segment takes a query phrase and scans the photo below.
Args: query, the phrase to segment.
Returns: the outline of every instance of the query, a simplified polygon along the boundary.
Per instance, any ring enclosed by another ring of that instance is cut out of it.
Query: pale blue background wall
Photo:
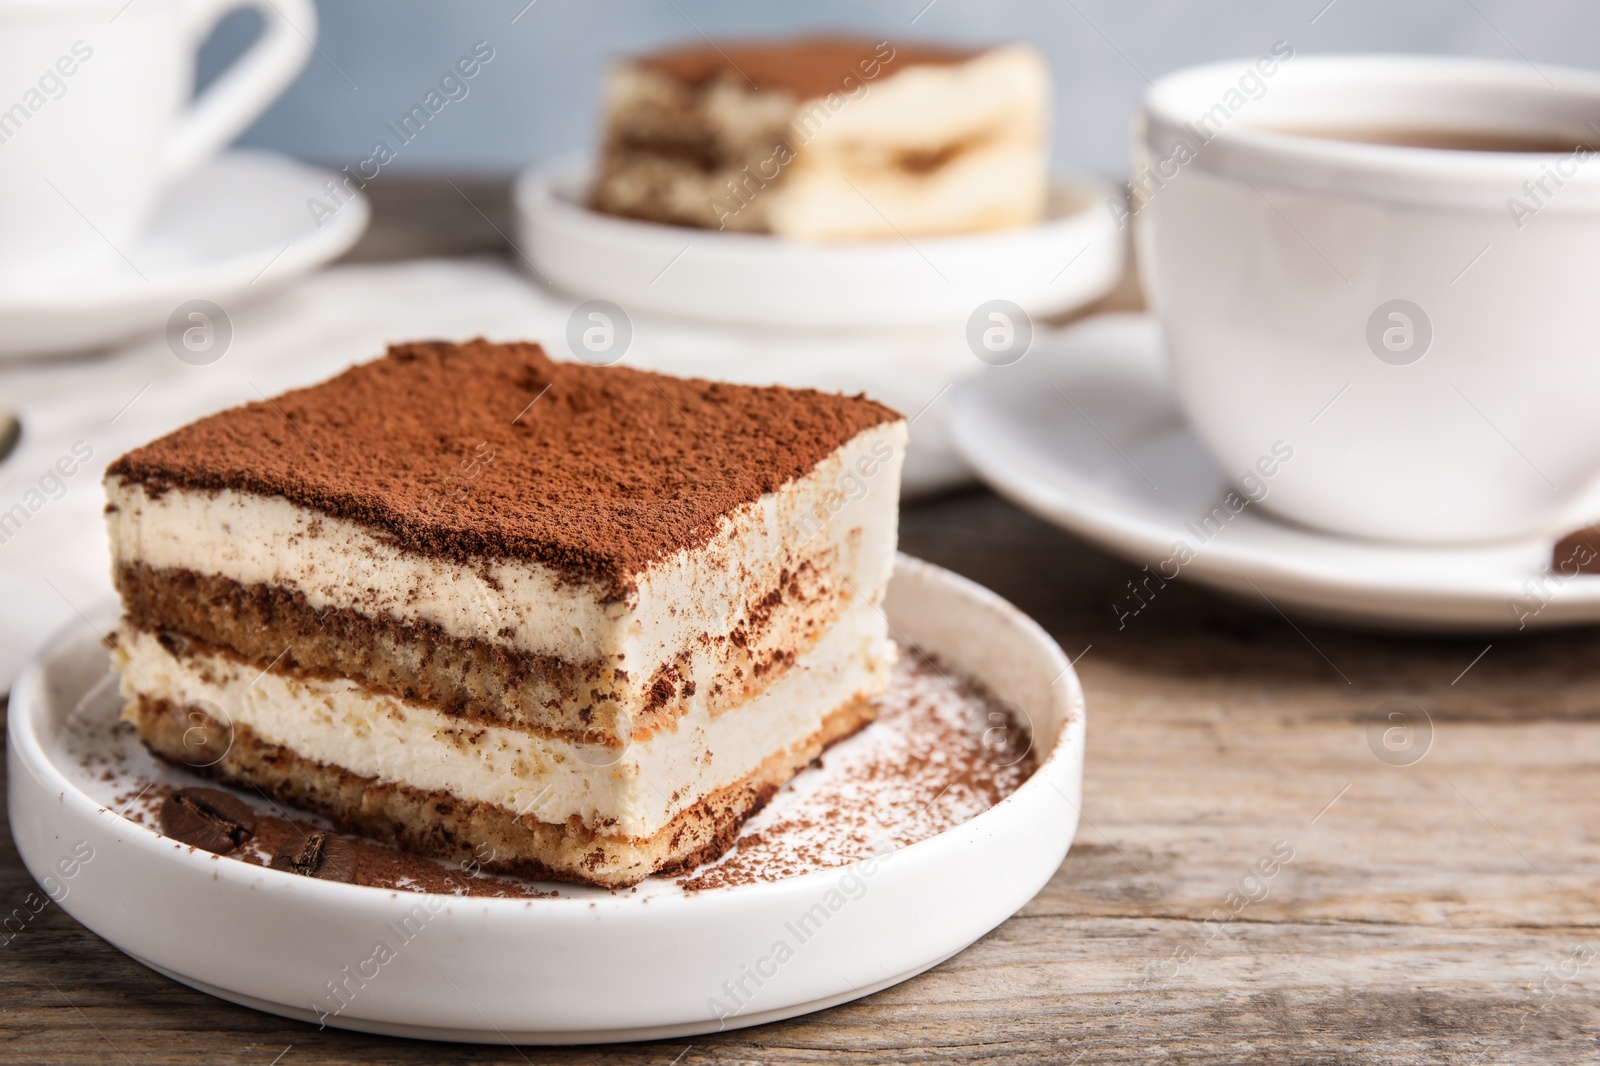
[[[598,78],[610,57],[660,43],[711,36],[742,36],[842,27],[893,40],[919,37],[968,42],[1026,39],[1041,47],[1053,63],[1057,89],[1054,150],[1057,160],[1117,176],[1125,175],[1128,120],[1147,79],[1191,63],[1260,53],[1281,38],[1301,52],[1362,51],[1453,53],[1600,68],[1600,5],[1588,0],[1332,0],[978,0],[825,0],[781,4],[762,0],[537,0],[525,10],[526,0],[321,0],[320,50],[293,88],[244,138],[242,143],[283,149],[304,158],[340,164],[365,156],[384,123],[407,110],[474,41],[488,41],[497,55],[472,84],[469,97],[446,108],[393,164],[393,171],[506,173],[525,163],[589,148],[595,135]],[[253,33],[253,16],[238,16],[227,22],[202,55],[202,78]]]

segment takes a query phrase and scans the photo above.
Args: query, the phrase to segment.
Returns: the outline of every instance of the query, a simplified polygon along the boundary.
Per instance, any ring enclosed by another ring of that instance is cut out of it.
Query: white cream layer
[[[1033,48],[1019,45],[990,50],[962,63],[915,65],[865,86],[854,98],[826,98],[802,102],[790,124],[796,159],[765,209],[772,232],[800,239],[825,240],[950,233],[1019,226],[1039,219],[1046,200],[1050,77],[1044,58]],[[933,153],[952,149],[952,159],[923,173],[904,169],[898,161],[904,152]]]
[[[781,573],[810,560],[821,584],[843,603],[859,598],[880,602],[892,570],[896,543],[900,468],[906,439],[905,422],[891,422],[870,428],[843,445],[807,475],[730,514],[706,546],[676,553],[647,569],[626,599],[606,604],[602,588],[562,581],[556,571],[535,562],[492,559],[474,567],[401,549],[353,522],[326,517],[278,496],[173,489],[153,497],[137,484],[108,479],[108,527],[114,564],[137,563],[225,577],[243,585],[270,584],[300,592],[314,609],[347,608],[365,614],[434,623],[453,636],[496,643],[573,662],[606,661],[629,675],[627,695],[639,702],[658,667],[676,663],[682,677],[708,687],[718,672],[715,651],[700,636],[725,637],[742,623],[747,606],[778,586]]]
[[[337,766],[363,777],[487,803],[545,822],[563,824],[574,817],[603,834],[648,837],[705,796],[745,778],[770,756],[793,749],[818,732],[826,715],[853,697],[879,694],[887,687],[894,651],[882,613],[871,603],[858,603],[790,670],[758,696],[718,716],[697,710],[646,739],[619,750],[538,736],[525,731],[457,720],[423,705],[369,692],[346,680],[302,680],[213,655],[173,656],[153,635],[125,627],[119,633],[117,663],[126,700],[141,695],[182,705],[197,704],[228,723],[247,726],[259,737],[319,763]]]

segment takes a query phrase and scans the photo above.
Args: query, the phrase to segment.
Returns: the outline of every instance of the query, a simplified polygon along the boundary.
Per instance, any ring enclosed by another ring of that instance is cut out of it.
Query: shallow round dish
[[[590,176],[585,163],[569,161],[525,170],[516,182],[514,200],[520,243],[536,273],[556,286],[580,297],[610,300],[630,313],[646,312],[741,324],[827,328],[863,328],[926,325],[964,321],[987,300],[1007,299],[1034,316],[1062,314],[1092,302],[1111,288],[1123,273],[1124,239],[1107,204],[1121,198],[1105,183],[1081,176],[1055,176],[1046,221],[1023,230],[947,237],[923,237],[843,244],[811,244],[766,235],[723,232],[631,220],[593,212],[583,203]]]
[[[855,999],[913,976],[960,951],[1022,907],[1052,876],[1067,852],[1078,821],[1085,725],[1082,692],[1066,657],[1042,629],[998,596],[949,572],[902,555],[884,606],[897,635],[986,686],[1029,717],[1040,766],[1014,793],[964,824],[871,861],[774,882],[686,892],[670,880],[648,881],[632,893],[560,885],[559,899],[507,899],[425,895],[318,881],[197,852],[119,815],[116,791],[68,751],[84,716],[115,716],[117,705],[98,635],[116,619],[113,603],[51,644],[19,681],[12,695],[8,731],[9,804],[13,837],[26,866],[67,912],[121,950],[185,984],[234,1002],[310,1022],[384,1034],[491,1043],[577,1043],[676,1037],[777,1020]],[[331,982],[347,989],[345,1010],[320,1018],[314,1003],[329,1004]],[[821,905],[827,917],[796,937],[795,923]],[[749,998],[731,1013],[728,987],[742,982]]]
[[[367,199],[351,189],[341,193],[342,205],[330,197],[325,186],[340,175],[269,152],[242,149],[227,152],[203,165],[168,191],[147,231],[116,258],[86,273],[30,288],[14,287],[0,293],[0,360],[76,352],[106,346],[145,333],[159,334],[179,307],[196,299],[209,301],[228,311],[267,294],[333,260],[351,247],[365,230],[370,213]],[[312,200],[328,209],[320,218],[309,209]]]

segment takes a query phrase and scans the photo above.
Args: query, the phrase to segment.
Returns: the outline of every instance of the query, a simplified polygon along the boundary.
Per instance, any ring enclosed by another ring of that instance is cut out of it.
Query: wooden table
[[[1453,640],[1363,635],[1285,620],[1263,603],[1236,604],[1178,580],[1121,624],[1114,610],[1135,570],[980,490],[907,506],[902,515],[902,547],[995,588],[1045,625],[1077,663],[1089,699],[1090,731],[1082,826],[1066,863],[1032,904],[965,952],[921,977],[854,1003],[788,1022],[676,1042],[571,1050],[444,1046],[326,1031],[219,1002],[161,977],[121,955],[51,905],[0,949],[0,1051],[25,1062],[633,1062],[1003,1062],[1568,1063],[1600,1061],[1600,819],[1600,631]],[[363,257],[475,249],[499,240],[436,186],[376,187],[380,219]],[[5,831],[0,840],[0,914],[22,905],[34,888]],[[1417,723],[1403,752],[1370,740],[1373,713],[1408,706]],[[504,208],[503,190],[484,185],[469,192],[491,217]],[[403,206],[416,222],[384,221]],[[438,218],[450,244],[428,229]]]

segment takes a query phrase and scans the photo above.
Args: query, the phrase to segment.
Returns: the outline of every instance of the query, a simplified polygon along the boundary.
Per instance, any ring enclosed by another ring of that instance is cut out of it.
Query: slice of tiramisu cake
[[[811,37],[786,40],[702,42],[632,58],[616,66],[607,81],[603,145],[590,197],[598,211],[651,221],[732,231],[769,233],[804,241],[894,240],[910,236],[966,233],[1027,226],[1041,218],[1046,202],[1050,76],[1042,55],[1025,44],[975,50],[841,37]]]
[[[741,823],[826,746],[866,724],[894,654],[879,607],[893,564],[905,421],[874,401],[793,389],[747,387],[549,360],[536,344],[404,344],[325,383],[205,418],[118,459],[107,472],[109,534],[125,618],[114,640],[128,718],[155,754],[321,813],[341,827],[423,853],[541,877],[619,886],[709,860],[729,847]]]

